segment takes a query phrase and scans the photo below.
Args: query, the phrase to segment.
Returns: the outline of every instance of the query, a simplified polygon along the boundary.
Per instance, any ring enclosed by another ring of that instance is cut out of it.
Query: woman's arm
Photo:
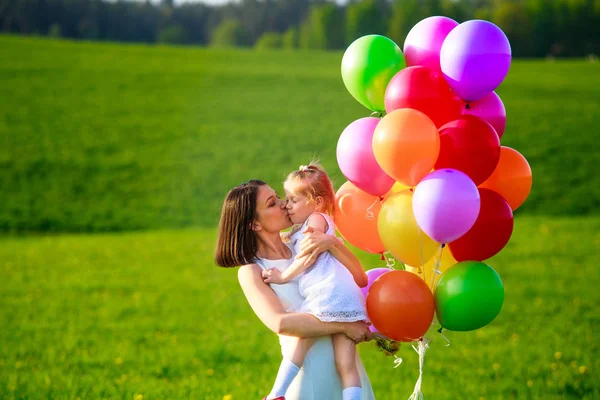
[[[290,336],[305,337],[315,337],[340,333],[344,333],[356,342],[372,339],[367,323],[362,322],[345,323],[331,322],[326,323],[309,314],[301,313],[286,313],[280,301],[271,288],[262,281],[260,266],[252,264],[240,267],[238,273],[238,280],[251,307],[260,320],[271,330],[276,333]]]
[[[358,259],[337,237],[308,229],[307,228],[306,235],[301,244],[302,251],[297,255],[298,259],[310,254],[313,259],[306,262],[313,262],[323,251],[328,251],[349,270],[358,286],[363,287],[367,286],[368,282],[367,276]]]

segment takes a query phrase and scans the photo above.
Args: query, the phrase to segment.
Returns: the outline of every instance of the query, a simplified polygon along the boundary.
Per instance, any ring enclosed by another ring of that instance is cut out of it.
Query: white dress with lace
[[[317,339],[308,351],[301,370],[292,383],[286,394],[286,400],[342,400],[342,385],[336,369],[332,342],[330,336],[325,336]],[[289,312],[298,312],[305,299],[300,295],[298,282],[299,276],[287,283],[282,285],[274,284],[270,285],[281,302],[285,310]],[[362,394],[361,400],[376,400],[370,382],[357,351],[356,358],[358,370],[361,378]],[[274,268],[283,271],[290,266],[296,253],[292,250],[292,258],[275,260],[259,259],[255,261],[263,270]],[[287,354],[294,344],[294,340],[291,336],[279,335],[282,354]]]
[[[299,275],[299,287],[300,293],[305,299],[299,312],[306,312],[314,315],[323,322],[348,322],[368,320],[366,311],[365,298],[349,270],[328,252],[321,254],[313,265]],[[301,229],[291,236],[291,243],[297,255],[300,250],[300,243],[304,236],[303,232],[307,225],[306,221]],[[326,214],[318,213],[324,217],[328,225],[326,234],[335,235],[335,228],[332,218]]]

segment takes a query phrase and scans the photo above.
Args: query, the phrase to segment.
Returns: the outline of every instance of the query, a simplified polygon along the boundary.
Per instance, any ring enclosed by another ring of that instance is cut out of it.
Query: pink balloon
[[[422,179],[416,187],[413,197],[413,211],[418,225],[426,235],[440,243],[449,243],[459,238],[472,228],[478,217],[480,210],[480,196],[477,187],[471,179],[464,173],[455,169],[446,168],[433,171]]]
[[[407,66],[417,66],[415,65],[425,66],[437,72],[441,72],[440,59],[440,54],[442,45],[446,37],[452,29],[459,25],[458,22],[446,17],[440,16],[435,16],[426,18],[419,22],[409,31],[404,44],[404,53]]]
[[[386,174],[376,161],[373,151],[372,144],[374,131],[380,119],[371,117],[367,117],[356,120],[346,127],[340,136],[337,146],[337,160],[341,171],[347,179],[357,187],[367,193],[374,196],[380,196],[387,193],[395,183],[395,180]]]
[[[366,287],[361,288],[361,291],[366,300],[366,298],[368,291],[375,280],[384,274],[391,271],[389,268],[376,268],[366,271],[368,279],[368,283]],[[379,332],[376,327],[373,325],[369,326],[371,332]]]
[[[484,120],[493,126],[500,139],[505,131],[506,123],[506,112],[505,107],[500,97],[495,92],[491,92],[479,100],[470,103],[462,110],[462,115],[474,115]]]

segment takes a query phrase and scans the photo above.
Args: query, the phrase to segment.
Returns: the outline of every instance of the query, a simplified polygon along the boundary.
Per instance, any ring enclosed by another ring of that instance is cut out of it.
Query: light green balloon
[[[405,58],[399,46],[389,38],[379,35],[367,35],[356,40],[348,47],[343,56],[341,70],[345,86],[354,98],[370,110],[381,112],[385,111],[384,99],[386,87],[395,74],[406,66]]]
[[[478,329],[492,322],[499,313],[502,307],[504,298],[504,289],[502,281],[496,271],[486,264],[476,261],[465,261],[456,264],[445,271],[441,277],[435,290],[435,307],[438,320],[445,329],[453,331],[469,331]]]

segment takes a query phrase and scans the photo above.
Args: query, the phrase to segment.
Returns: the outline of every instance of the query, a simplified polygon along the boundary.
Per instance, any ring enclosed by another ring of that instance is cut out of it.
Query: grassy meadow
[[[334,156],[338,136],[350,122],[370,114],[345,91],[340,74],[341,53],[313,52],[264,52],[89,43],[0,36],[0,261],[0,399],[192,399],[245,400],[262,398],[272,383],[280,358],[278,340],[252,313],[237,285],[236,271],[215,268],[212,259],[220,203],[229,187],[253,178],[262,178],[277,188],[287,172],[315,157],[321,159],[339,187],[344,181]],[[600,157],[595,133],[600,122],[600,64],[581,61],[517,61],[498,92],[507,107],[508,125],[501,144],[518,149],[531,163],[534,181],[531,196],[516,214],[514,235],[504,250],[488,262],[503,277],[506,293],[504,307],[495,322],[473,333],[447,332],[451,347],[436,333],[425,357],[423,390],[426,399],[600,399],[600,345],[596,336],[600,325],[600,275],[597,271],[596,249],[600,248],[600,181],[597,174]],[[398,369],[370,343],[359,347],[378,400],[408,398],[419,373],[417,354],[406,344],[399,354],[405,361]],[[355,249],[366,269],[383,266],[378,257]]]

